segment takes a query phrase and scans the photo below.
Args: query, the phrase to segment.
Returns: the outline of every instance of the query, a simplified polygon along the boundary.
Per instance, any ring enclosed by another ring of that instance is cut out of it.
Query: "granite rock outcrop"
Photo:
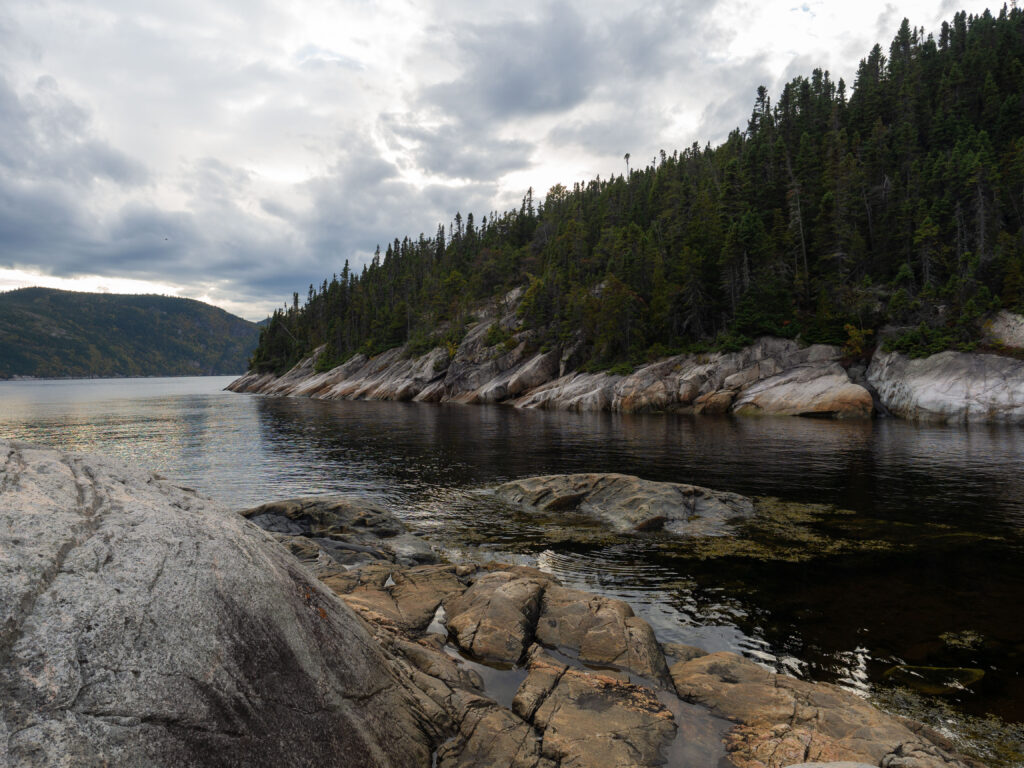
[[[20,444],[0,443],[0,764],[14,767],[90,765],[129,766],[330,765],[343,753],[351,765],[411,767],[429,764],[431,746],[418,718],[415,701],[379,645],[350,609],[264,532],[219,505],[140,470],[104,458],[70,455]]]
[[[419,355],[402,346],[371,358],[358,354],[330,371],[316,371],[322,347],[281,376],[251,371],[228,386],[231,391],[281,396],[301,396],[324,399],[412,400],[426,402],[507,403],[517,407],[581,411],[725,413],[731,409],[746,413],[864,418],[872,416],[872,397],[864,387],[851,381],[840,362],[841,348],[827,345],[799,346],[795,341],[765,337],[739,352],[672,356],[640,367],[628,375],[579,372],[579,342],[548,348],[538,344],[532,331],[517,331],[512,299],[484,310],[454,351],[439,347]]]
[[[587,515],[600,520],[618,532],[664,530],[675,534],[696,536],[721,535],[727,532],[732,522],[752,516],[755,510],[751,499],[740,495],[687,484],[648,481],[634,476],[615,473],[591,473],[529,477],[502,484],[495,491],[499,498],[527,508],[552,513],[570,512]]]
[[[895,415],[912,421],[946,423],[997,423],[1024,424],[1024,360],[998,355],[947,351],[921,359],[912,359],[898,352],[876,352],[867,373],[867,379],[877,391],[884,406]]]

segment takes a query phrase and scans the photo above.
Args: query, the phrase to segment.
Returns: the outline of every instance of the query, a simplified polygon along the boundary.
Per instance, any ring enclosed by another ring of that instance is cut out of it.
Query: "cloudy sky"
[[[552,185],[623,172],[626,151],[634,166],[697,141],[717,143],[748,117],[757,85],[765,84],[774,98],[786,80],[820,66],[851,83],[858,62],[876,41],[886,47],[903,17],[931,32],[960,8],[977,14],[985,3],[914,0],[806,0],[660,0],[633,4],[600,0],[500,3],[458,0],[277,0],[6,0],[0,8],[0,290],[30,285],[122,292],[157,292],[201,299],[255,320],[339,269],[347,257],[355,266],[396,236],[431,234],[457,212],[482,214],[516,205],[530,185],[541,195]]]

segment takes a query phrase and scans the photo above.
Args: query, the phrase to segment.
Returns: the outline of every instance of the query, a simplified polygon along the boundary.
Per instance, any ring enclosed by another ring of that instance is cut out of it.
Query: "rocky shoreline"
[[[518,565],[442,562],[428,542],[409,533],[389,511],[362,500],[315,498],[275,502],[238,514],[151,474],[105,459],[0,442],[0,763],[15,766],[86,765],[220,766],[245,764],[552,768],[655,765],[769,768],[835,762],[885,768],[978,768],[935,732],[909,720],[884,714],[847,690],[779,675],[739,656],[658,642],[650,626],[621,601],[567,588],[542,571]],[[567,480],[535,478],[499,489],[505,498],[540,509],[575,509],[598,516],[612,504],[635,513],[627,525],[640,529],[708,519],[712,529],[695,526],[694,535],[720,535],[729,521],[749,513],[741,498],[688,486],[652,484],[640,498],[620,476],[573,476]],[[670,512],[672,494],[683,500],[684,516]]]
[[[844,368],[841,347],[825,345],[802,347],[793,340],[765,337],[739,352],[673,356],[642,366],[629,375],[579,372],[579,344],[539,350],[529,332],[515,333],[516,316],[511,311],[485,311],[452,354],[440,347],[418,355],[401,346],[371,358],[359,354],[329,371],[316,371],[319,349],[283,375],[249,372],[228,386],[229,391],[335,400],[383,400],[427,402],[504,403],[523,408],[640,413],[655,412],[867,418],[878,412],[918,421],[957,423],[977,422],[1024,423],[1024,360],[992,354],[946,352],[916,361],[898,353],[876,352],[869,365]],[[991,341],[1013,350],[1024,344],[1018,332],[1024,319],[1002,311],[990,327]],[[506,341],[489,345],[487,341],[504,336]]]

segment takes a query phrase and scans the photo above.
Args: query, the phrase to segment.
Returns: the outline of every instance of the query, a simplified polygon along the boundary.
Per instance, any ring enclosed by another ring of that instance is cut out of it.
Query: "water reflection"
[[[229,378],[118,381],[0,383],[0,436],[119,456],[242,508],[276,498],[319,493],[357,494],[389,503],[412,525],[443,541],[455,552],[537,564],[573,586],[615,595],[631,602],[663,639],[743,652],[787,669],[864,691],[893,663],[978,666],[988,671],[981,685],[961,697],[962,708],[1024,721],[1024,618],[1018,608],[1024,596],[1021,556],[1024,525],[1024,429],[1007,427],[920,427],[892,420],[842,423],[795,419],[730,419],[526,412],[504,407],[378,403],[333,403],[236,395],[219,391]],[[892,543],[894,550],[845,554],[803,562],[670,558],[646,539],[589,546],[548,541],[543,523],[512,513],[480,490],[513,477],[550,473],[622,471],[655,480],[690,482],[741,493],[832,504],[854,511],[865,535]],[[969,630],[984,638],[974,650],[950,648],[940,636]]]

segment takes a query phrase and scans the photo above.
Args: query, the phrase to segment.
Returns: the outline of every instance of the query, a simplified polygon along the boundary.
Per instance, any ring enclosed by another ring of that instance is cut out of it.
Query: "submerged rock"
[[[141,471],[109,460],[0,442],[0,722],[0,764],[14,766],[95,765],[126,766],[186,766],[334,764],[342,754],[350,765],[424,766],[431,750],[412,698],[396,678],[391,663],[357,617],[264,532],[212,502]]]
[[[268,503],[239,513],[262,528],[276,534],[290,545],[295,553],[306,552],[300,559],[313,559],[321,550],[338,563],[349,565],[377,560],[396,562],[407,565],[437,562],[437,558],[429,544],[407,531],[404,525],[388,510],[364,499],[325,496],[300,498]],[[294,542],[294,537],[304,537],[315,541],[318,546],[308,551],[309,543]]]
[[[752,516],[754,510],[752,500],[739,495],[691,485],[648,481],[629,475],[609,473],[540,476],[518,480],[501,485],[496,490],[497,495],[506,501],[549,512],[574,512],[596,517],[619,531],[642,531],[663,530],[681,535],[704,536],[720,535],[728,531],[731,522]]]
[[[959,692],[983,679],[985,674],[984,670],[976,668],[915,666],[907,665],[896,665],[885,672],[883,678],[905,685],[913,689],[929,695],[947,695]]]

